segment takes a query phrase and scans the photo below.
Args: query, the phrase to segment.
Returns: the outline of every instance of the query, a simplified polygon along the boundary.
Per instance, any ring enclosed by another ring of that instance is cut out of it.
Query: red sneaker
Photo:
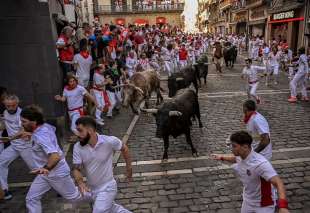
[[[308,102],[309,100],[309,98],[304,96],[300,99],[303,101],[304,101]]]
[[[291,96],[288,100],[288,102],[292,103],[296,103],[297,102],[297,98],[295,96]]]

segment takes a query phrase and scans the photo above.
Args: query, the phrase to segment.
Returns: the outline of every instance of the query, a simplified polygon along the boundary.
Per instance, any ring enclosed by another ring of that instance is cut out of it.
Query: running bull
[[[198,93],[198,87],[197,76],[195,68],[190,65],[188,65],[180,70],[180,72],[174,73],[168,78],[168,84],[169,92],[168,96],[171,97],[175,96],[178,90],[188,87],[193,83],[194,86],[196,90],[197,95]]]
[[[141,111],[151,113],[155,116],[156,120],[157,129],[156,130],[156,137],[163,138],[164,142],[164,149],[163,160],[167,160],[168,158],[169,136],[171,135],[175,138],[180,135],[185,134],[187,143],[190,145],[192,152],[193,156],[198,156],[197,151],[192,143],[191,137],[190,128],[192,124],[191,119],[193,118],[197,118],[199,123],[199,127],[202,128],[203,126],[200,117],[201,117],[200,112],[198,97],[196,93],[191,89],[188,88],[181,91],[173,98],[167,102],[162,104],[159,109],[141,109]]]
[[[146,108],[148,108],[148,102],[151,96],[152,92],[156,92],[157,94],[157,100],[156,105],[160,104],[163,100],[161,93],[160,80],[156,72],[157,71],[149,70],[148,71],[138,72],[134,73],[127,84],[123,84],[118,87],[123,87],[123,106],[126,107],[130,106],[133,112],[137,114],[138,112],[137,106],[138,108],[144,99],[145,101]]]
[[[197,61],[194,65],[193,63],[194,69],[195,67],[196,76],[198,80],[200,87],[201,85],[201,78],[205,79],[204,80],[205,85],[207,81],[208,69],[208,58],[207,54],[203,54]]]

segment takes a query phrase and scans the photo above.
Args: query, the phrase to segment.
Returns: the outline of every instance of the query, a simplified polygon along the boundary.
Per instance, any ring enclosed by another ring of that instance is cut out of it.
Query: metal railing
[[[146,12],[168,12],[179,11],[183,11],[184,7],[184,3],[178,3],[174,4],[158,4],[144,5],[138,4],[140,5],[94,5],[95,14],[96,13],[103,13],[107,14],[112,13],[127,13]]]

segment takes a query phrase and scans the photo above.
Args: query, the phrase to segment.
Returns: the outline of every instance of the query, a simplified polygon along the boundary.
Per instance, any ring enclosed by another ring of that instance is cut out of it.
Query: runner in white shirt
[[[270,52],[268,57],[270,69],[271,69],[271,73],[270,74],[274,75],[274,84],[278,84],[278,80],[279,68],[280,64],[279,63],[281,55],[281,52],[276,49],[278,48],[274,47],[273,48],[271,52]]]
[[[166,73],[167,71],[168,76],[171,76],[174,71],[174,53],[172,44],[168,44],[167,48],[163,47],[161,49],[161,56],[164,61],[165,69]]]
[[[93,87],[91,91],[91,94],[95,97],[96,101],[98,104],[99,108],[96,108],[96,110],[95,115],[97,124],[102,125],[104,125],[104,121],[101,116],[102,114],[102,112],[107,112],[111,104],[108,97],[107,93],[105,89],[105,85],[113,83],[111,79],[105,79],[104,75],[103,74],[105,70],[104,69],[104,65],[99,65],[96,70],[94,74],[93,81]]]
[[[309,101],[309,99],[307,93],[306,83],[309,71],[308,58],[306,54],[305,53],[305,49],[306,48],[303,47],[299,48],[298,53],[300,56],[298,62],[298,70],[296,74],[294,76],[290,83],[291,97],[287,100],[291,103],[293,103],[297,102],[297,85],[300,84],[301,88],[302,97],[301,100],[304,101]]]
[[[19,98],[15,95],[8,95],[4,100],[4,104],[6,108],[3,115],[4,124],[7,131],[9,137],[5,142],[10,141],[11,145],[4,149],[0,156],[0,186],[4,191],[5,194],[4,199],[7,200],[12,198],[11,194],[8,190],[8,184],[7,180],[8,176],[8,170],[9,166],[13,161],[19,157],[21,157],[27,165],[30,170],[34,168],[33,160],[31,156],[31,144],[21,139],[16,139],[16,137],[22,129],[21,121],[20,118],[21,108],[18,107],[19,102]]]
[[[99,106],[95,99],[89,94],[85,88],[79,85],[78,86],[78,81],[76,77],[73,75],[68,75],[68,85],[64,88],[62,96],[58,95],[55,96],[55,100],[63,102],[67,102],[68,112],[71,122],[71,129],[74,134],[76,134],[77,133],[75,123],[76,120],[83,115],[84,115],[83,107],[84,105],[83,101],[84,97],[85,97],[90,101],[94,103],[96,107],[100,110],[102,110]]]
[[[135,58],[134,52],[132,51],[130,51],[127,58],[126,59],[126,68],[129,78],[134,74],[135,68],[137,64],[137,60]]]
[[[113,168],[112,161],[114,151],[121,151],[125,160],[126,164],[127,177],[130,181],[132,177],[132,172],[131,161],[128,148],[121,140],[113,136],[99,135],[96,131],[96,124],[93,118],[86,116],[78,119],[76,123],[79,134],[80,141],[74,145],[73,154],[73,162],[74,166],[73,173],[74,178],[79,187],[80,192],[84,193],[88,191],[92,191],[93,209],[93,213],[128,213],[130,212],[114,202],[117,194],[117,184],[113,176]],[[83,179],[82,171],[84,171],[86,176],[87,182],[85,183]]]
[[[232,146],[233,155],[212,154],[211,157],[216,160],[228,161],[234,163],[233,168],[237,174],[244,186],[243,193],[243,201],[241,209],[241,213],[274,213],[276,204],[274,191],[272,187],[273,185],[277,190],[279,199],[277,205],[279,209],[279,213],[288,213],[288,202],[286,199],[286,194],[283,182],[268,160],[263,156],[253,151],[251,147],[252,141],[251,135],[244,131],[234,132],[230,137],[230,139]]]
[[[272,156],[272,144],[270,141],[270,132],[269,125],[267,121],[261,114],[256,111],[256,106],[255,102],[251,100],[248,100],[244,102],[243,106],[244,118],[244,122],[246,125],[247,130],[251,135],[253,139],[253,143],[252,146],[253,150],[262,155],[266,158],[266,159],[271,160]]]
[[[87,50],[87,41],[86,39],[82,39],[80,43],[80,49],[81,49],[80,53],[76,54],[73,59],[74,64],[76,69],[76,77],[77,75],[79,85],[83,86],[84,88],[88,87],[90,76],[90,72],[91,66],[93,61],[91,56]]]
[[[32,157],[34,161],[35,169],[30,172],[37,175],[31,185],[26,197],[26,206],[29,213],[41,213],[42,211],[41,200],[42,196],[52,188],[64,198],[73,203],[81,201],[90,197],[90,193],[86,193],[83,197],[75,185],[70,175],[70,169],[65,159],[65,157],[58,144],[55,132],[55,127],[43,122],[45,121],[41,109],[35,106],[29,106],[22,109],[21,116],[22,125],[25,131],[20,134],[20,137],[30,141],[29,142],[32,146]]]
[[[259,80],[258,73],[260,71],[266,71],[266,67],[252,65],[252,59],[249,59],[249,58],[245,60],[246,64],[246,68],[245,66],[242,73],[242,78],[247,80],[246,91],[247,89],[248,97],[250,100],[252,96],[255,99],[258,104],[260,103],[260,99],[258,95],[257,97],[256,91],[259,84]]]

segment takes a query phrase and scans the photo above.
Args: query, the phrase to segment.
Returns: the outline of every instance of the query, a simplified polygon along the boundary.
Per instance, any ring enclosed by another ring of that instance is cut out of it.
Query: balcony
[[[183,12],[184,8],[184,3],[178,3],[174,4],[162,4],[142,5],[123,5],[117,6],[119,5],[94,5],[94,9],[96,14],[118,14],[139,13],[148,13],[153,12],[151,13],[166,12]]]
[[[236,0],[238,1],[234,1],[232,5],[232,11],[235,12],[242,11],[246,9],[246,7],[245,0]]]
[[[220,10],[224,10],[230,7],[230,5],[231,7],[234,1],[232,0],[224,0],[220,2],[219,6]]]
[[[246,7],[249,8],[257,7],[263,5],[264,1],[265,0],[247,0],[246,3]]]

